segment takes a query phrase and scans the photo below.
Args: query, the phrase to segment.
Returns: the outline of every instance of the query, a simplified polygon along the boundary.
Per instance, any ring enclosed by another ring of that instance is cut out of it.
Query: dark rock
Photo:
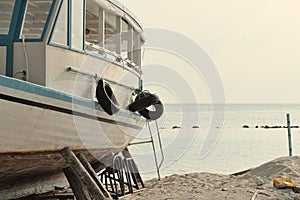
[[[199,128],[199,126],[194,126],[191,128]]]
[[[255,126],[255,128],[259,128],[259,126]]]
[[[182,127],[177,126],[173,126],[172,129],[178,129]]]
[[[263,190],[266,189],[262,186],[257,186],[256,189],[259,190]]]
[[[271,195],[265,192],[258,192],[258,194],[263,195],[269,197],[271,197]]]
[[[277,128],[282,128],[282,126],[271,126],[273,127],[269,127],[274,129]]]
[[[257,186],[261,186],[265,184],[265,181],[260,177],[256,177],[255,181]]]
[[[265,126],[263,126],[263,128],[267,129],[271,128],[267,125]]]
[[[298,187],[294,187],[293,190],[295,193],[300,193],[300,188]]]
[[[243,125],[243,128],[249,128],[249,126],[247,125]]]
[[[291,128],[299,128],[299,126],[291,126]]]

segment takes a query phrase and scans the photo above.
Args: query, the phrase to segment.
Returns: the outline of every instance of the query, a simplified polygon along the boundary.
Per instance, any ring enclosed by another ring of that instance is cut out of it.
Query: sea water
[[[287,126],[286,114],[290,113],[292,126],[296,126],[300,125],[300,104],[228,104],[224,107],[224,127],[220,126],[220,122],[214,123],[212,117],[214,113],[223,111],[215,108],[208,104],[190,105],[169,104],[165,106],[165,111],[163,117],[158,120],[158,127],[161,138],[164,155],[164,159],[160,171],[161,177],[173,174],[182,174],[194,172],[205,172],[229,174],[255,167],[263,163],[281,156],[289,156],[288,141],[288,135],[287,128],[264,128],[261,126]],[[148,179],[157,177],[154,157],[151,143],[135,145],[128,147],[135,160],[144,179]],[[300,128],[291,128],[292,138],[293,155],[300,155]],[[159,150],[159,146],[155,122],[151,122],[150,125],[155,143],[158,165],[163,158]],[[134,142],[149,140],[149,127],[146,126],[138,135]],[[206,156],[200,156],[200,149],[204,143],[210,143],[213,147]],[[215,140],[208,140],[207,136],[214,133],[215,130],[218,135]],[[244,128],[245,125],[250,128]]]

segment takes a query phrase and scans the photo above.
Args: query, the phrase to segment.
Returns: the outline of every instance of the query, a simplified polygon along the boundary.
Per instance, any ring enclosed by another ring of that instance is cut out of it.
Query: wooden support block
[[[100,182],[96,173],[89,162],[88,161],[84,156],[82,153],[81,153],[77,155],[77,157],[85,168],[89,173],[90,175],[97,184],[100,189],[106,198],[112,198],[109,193],[105,188],[101,182]]]
[[[76,198],[80,200],[91,200],[91,199],[88,193],[85,189],[85,188],[77,177],[73,172],[70,167],[66,167],[68,168],[63,169],[65,175],[69,183]]]
[[[136,189],[139,189],[138,184],[139,181],[143,189],[145,187],[143,181],[141,177],[138,169],[136,164],[132,158],[132,157],[128,149],[129,148],[125,148],[125,150],[121,152],[124,156],[129,162],[128,161],[129,167],[129,169],[132,174],[131,174],[133,178],[133,180],[137,187]]]
[[[71,150],[68,146],[61,151],[61,153],[62,155],[69,165],[72,170],[76,176],[82,183],[87,189],[92,199],[97,200],[102,200],[107,199],[102,192],[95,181],[93,179],[88,172],[84,167],[79,160]]]

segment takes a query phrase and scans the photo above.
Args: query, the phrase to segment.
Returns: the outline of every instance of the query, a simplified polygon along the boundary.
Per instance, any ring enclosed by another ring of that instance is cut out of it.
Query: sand
[[[278,189],[273,186],[272,178],[279,177],[283,177],[292,178],[292,182],[297,184],[297,187],[300,187],[300,157],[296,156],[292,157],[282,157],[266,163],[258,167],[246,171],[246,172],[236,175],[225,175],[206,173],[194,173],[182,175],[172,175],[163,178],[159,181],[156,179],[145,181],[145,188],[131,195],[128,195],[120,199],[126,200],[141,199],[141,200],[158,199],[186,199],[221,200],[225,199],[236,200],[251,200],[274,199],[282,200],[289,199],[300,199],[300,193],[296,193],[290,188],[282,189]]]

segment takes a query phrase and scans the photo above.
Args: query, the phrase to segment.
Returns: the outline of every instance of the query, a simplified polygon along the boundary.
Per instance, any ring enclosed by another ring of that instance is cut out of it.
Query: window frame
[[[47,18],[41,34],[40,38],[25,38],[25,42],[43,42],[45,38],[46,34],[50,24],[52,16],[54,12],[54,10],[57,0],[52,0],[52,1]],[[22,37],[22,31],[26,16],[26,11],[24,7],[24,12],[22,13],[23,17],[22,24],[20,28],[20,32],[18,34],[18,38],[14,41],[18,42],[21,42],[22,40],[21,35]],[[25,7],[27,6],[28,2],[28,0],[24,0]]]
[[[85,47],[86,35],[85,31],[86,25],[86,0],[83,0],[83,6],[84,10],[83,15],[83,49],[73,48],[72,45],[72,2],[73,0],[62,0],[59,6],[58,7],[57,16],[55,16],[54,23],[52,29],[50,33],[50,36],[47,44],[53,46],[61,48],[63,48],[71,50],[75,52],[83,53],[91,56],[99,58],[106,61],[120,66],[123,67],[134,70],[136,73],[140,74],[141,72],[139,68],[138,67],[134,67],[129,64],[124,64],[124,62],[120,61],[117,60],[119,59],[112,59],[103,55],[94,53],[94,52],[88,50],[87,51]],[[67,36],[68,40],[68,44],[66,45],[61,44],[53,42],[53,37],[59,14],[60,13],[63,1],[67,1],[68,3],[68,21],[67,19],[68,25],[68,32]],[[115,17],[119,18],[120,23],[124,20],[129,25],[127,26],[131,28],[132,35],[132,39],[133,39],[133,33],[135,31],[133,27],[125,18],[118,16]],[[132,50],[132,56],[127,55],[127,58],[130,58],[131,61],[137,65],[138,65],[134,60],[133,52],[134,50],[135,49],[130,49]],[[103,48],[107,50],[108,50],[105,46],[104,44],[99,41],[98,42],[97,46],[98,45]],[[119,35],[121,36],[122,31],[122,27],[123,26],[119,27],[120,31]],[[102,24],[104,28],[105,20],[105,15],[104,13],[104,18]],[[133,40],[132,41],[128,43],[132,45],[132,48],[133,48],[133,44],[134,42]],[[122,54],[122,50],[119,55],[121,56]],[[98,29],[100,25],[99,23],[98,27]],[[105,33],[104,35],[104,40],[105,38]]]
[[[82,27],[83,32],[82,37],[83,40],[82,49],[80,49],[72,47],[72,6],[73,0],[62,0],[60,3],[57,13],[57,14],[55,17],[54,23],[51,31],[49,39],[47,44],[54,46],[56,46],[70,49],[71,50],[82,52],[84,52],[85,33],[85,26],[86,0],[83,0],[83,9],[84,7],[83,16],[83,24],[82,22],[83,29]],[[53,41],[53,37],[56,26],[58,21],[59,15],[63,5],[64,1],[67,1],[67,30],[67,45],[56,43]]]

